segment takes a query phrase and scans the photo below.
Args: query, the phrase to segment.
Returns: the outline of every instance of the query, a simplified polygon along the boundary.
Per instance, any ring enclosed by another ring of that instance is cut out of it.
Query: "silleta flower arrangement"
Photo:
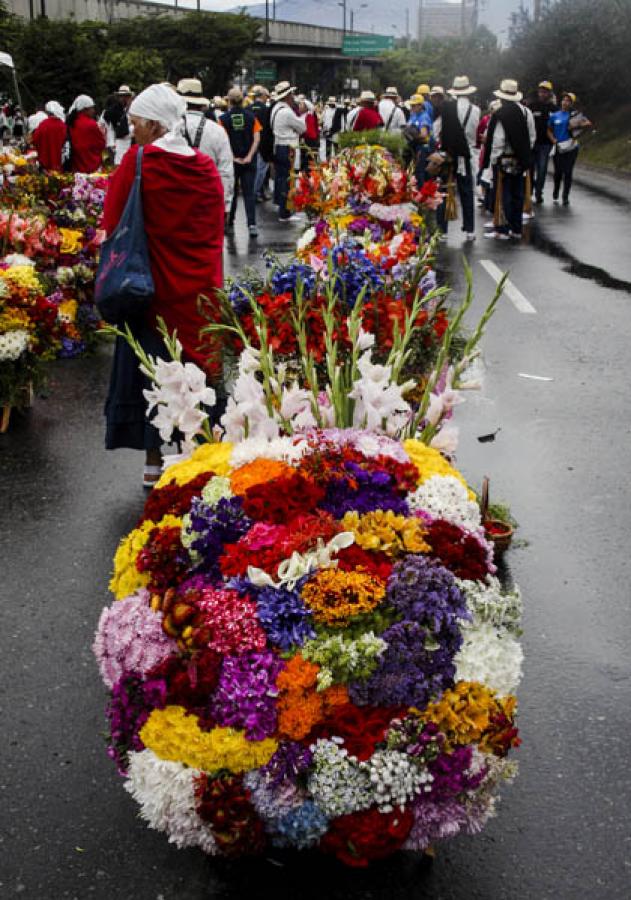
[[[146,355],[130,333],[107,329],[128,340],[152,386],[146,393],[152,420],[166,443],[176,435],[184,455],[167,469],[148,498],[140,522],[118,545],[110,588],[116,600],[102,614],[93,647],[108,690],[109,752],[149,827],[165,832],[178,847],[195,846],[212,855],[235,857],[283,848],[315,848],[360,867],[402,849],[421,851],[459,833],[477,833],[494,813],[500,784],[516,774],[510,751],[518,745],[515,690],[521,676],[520,591],[504,589],[498,579],[474,492],[443,453],[455,446],[450,420],[478,342],[500,296],[497,292],[471,336],[456,351],[455,338],[472,298],[470,271],[467,297],[444,321],[421,385],[407,380],[406,367],[421,329],[436,326],[441,294],[420,279],[403,304],[403,315],[387,328],[371,327],[370,304],[383,291],[384,273],[368,241],[348,244],[345,238],[315,258],[271,267],[266,285],[233,286],[223,297],[226,320],[213,330],[230,329],[241,350],[219,431],[209,426],[215,396],[197,367],[182,360],[180,342],[162,328],[170,360]],[[402,283],[395,274],[387,289],[395,299]],[[353,173],[354,183],[367,184],[367,174]]]

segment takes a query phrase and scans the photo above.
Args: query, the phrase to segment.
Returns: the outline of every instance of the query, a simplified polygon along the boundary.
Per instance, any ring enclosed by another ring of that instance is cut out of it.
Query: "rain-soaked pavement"
[[[48,394],[0,440],[0,565],[2,592],[2,751],[0,822],[0,896],[45,900],[96,898],[100,900],[448,900],[628,900],[631,896],[631,782],[629,775],[631,672],[629,448],[631,425],[628,336],[631,331],[631,205],[614,183],[612,197],[582,187],[574,189],[572,207],[539,207],[527,241],[517,248],[480,239],[465,250],[475,274],[478,312],[494,284],[480,260],[510,269],[511,280],[537,313],[523,313],[505,297],[484,341],[484,386],[457,411],[463,434],[458,462],[474,484],[488,473],[494,497],[510,499],[523,545],[510,553],[510,569],[524,591],[526,672],[520,692],[521,774],[505,792],[498,816],[478,837],[457,839],[444,847],[430,869],[406,855],[357,873],[315,856],[228,864],[206,858],[198,851],[177,851],[143,825],[103,749],[103,692],[90,650],[117,540],[133,525],[143,502],[139,453],[103,451],[101,411],[109,364],[109,347],[102,347],[94,358],[54,364]],[[257,246],[239,229],[228,262],[233,271],[254,262],[263,246],[287,251],[299,228],[280,225],[265,211]],[[440,267],[461,292],[461,237],[455,233],[441,252]],[[502,427],[493,443],[479,443],[476,437]]]

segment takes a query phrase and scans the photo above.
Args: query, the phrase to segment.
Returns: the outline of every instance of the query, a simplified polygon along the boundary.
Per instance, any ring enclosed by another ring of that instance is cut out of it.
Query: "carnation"
[[[92,649],[97,659],[102,677],[107,687],[111,687],[126,673],[144,674],[167,657],[177,649],[176,643],[163,632],[161,616],[150,608],[150,593],[145,589],[141,589],[131,596],[116,602],[110,607],[106,607],[101,615]]]
[[[479,505],[470,498],[467,490],[460,481],[452,476],[445,476],[435,475],[423,482],[407,499],[411,510],[423,510],[434,518],[441,519],[470,531],[480,530],[481,520]]]

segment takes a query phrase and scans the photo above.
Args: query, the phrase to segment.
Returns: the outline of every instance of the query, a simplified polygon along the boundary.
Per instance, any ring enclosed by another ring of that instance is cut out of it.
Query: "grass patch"
[[[357,132],[343,132],[339,134],[339,146],[343,149],[347,147],[354,147],[362,145],[375,145],[383,147],[392,153],[399,161],[403,160],[405,151],[407,147],[407,143],[404,137],[400,133],[390,132],[386,132],[381,129],[372,129],[367,131]]]
[[[594,117],[596,128],[595,132],[586,132],[580,139],[581,147],[579,161],[615,171],[620,171],[631,174],[631,104],[619,108],[613,112]]]

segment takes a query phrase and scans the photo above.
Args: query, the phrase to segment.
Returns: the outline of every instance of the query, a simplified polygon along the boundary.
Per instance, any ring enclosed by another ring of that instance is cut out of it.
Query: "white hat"
[[[75,112],[79,112],[95,106],[95,102],[89,95],[81,94],[76,97],[71,106],[68,112],[70,113]]]
[[[389,87],[388,86],[382,95],[384,97],[392,97],[397,98],[399,95],[397,88],[393,86]]]
[[[170,132],[176,131],[181,124],[186,111],[186,101],[173,88],[163,84],[154,84],[144,90],[134,98],[129,108],[129,114],[157,122],[165,126]]]
[[[374,93],[370,90],[365,90],[361,92],[359,98],[359,102],[370,101],[375,101],[376,97]]]
[[[126,95],[131,96],[134,94],[131,90],[128,85],[127,85],[122,84],[118,89],[116,93],[119,95]]]
[[[283,81],[276,84],[274,91],[276,99],[280,101],[290,94],[296,91],[296,87],[291,85],[289,81]]]
[[[188,105],[204,107],[209,107],[210,101],[203,96],[201,80],[193,78],[183,78],[178,81],[177,88],[177,93],[184,97]]]
[[[439,95],[443,96],[445,95],[445,91],[443,87],[439,85],[436,85],[431,87],[429,94],[430,94],[430,98],[433,95]]]
[[[337,104],[337,98],[334,96],[329,96],[327,102],[327,104]]]
[[[448,91],[449,94],[453,96],[466,96],[475,93],[477,89],[475,86],[471,85],[468,76],[456,76],[453,81],[452,87]]]
[[[499,90],[494,91],[494,95],[500,99],[510,101],[519,101],[523,98],[523,94],[518,89],[518,81],[511,79],[505,79],[501,81]]]
[[[46,103],[44,108],[45,112],[60,119],[61,121],[65,121],[65,112],[63,106],[57,101],[52,100]]]

